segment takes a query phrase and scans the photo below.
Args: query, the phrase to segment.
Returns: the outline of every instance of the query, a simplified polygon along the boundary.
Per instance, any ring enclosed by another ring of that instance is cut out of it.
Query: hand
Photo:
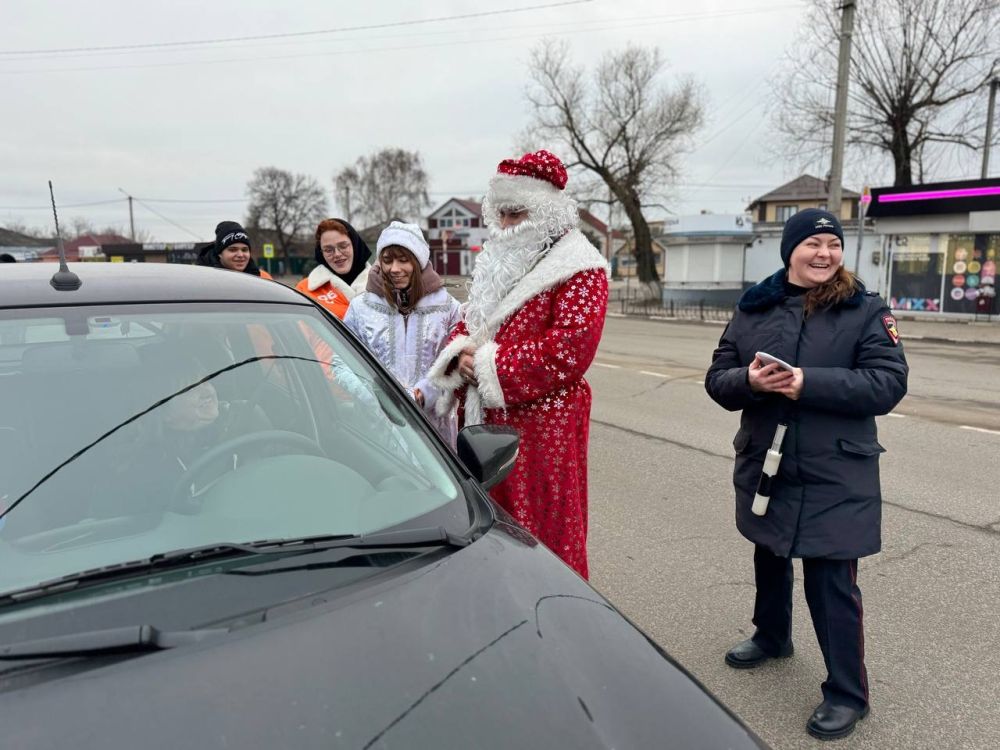
[[[422,408],[424,407],[425,403],[425,398],[423,393],[420,388],[415,388],[413,392],[413,397],[417,404]]]
[[[475,348],[465,348],[459,356],[459,372],[463,379],[468,383],[474,386],[478,386],[478,381],[475,372],[474,356],[475,352]]]
[[[791,371],[785,370],[775,363],[765,365],[759,358],[755,357],[748,367],[748,379],[751,389],[755,392],[779,392],[791,385],[795,374]]]
[[[801,394],[804,381],[804,374],[801,368],[795,367],[792,371],[792,381],[786,386],[775,391],[781,394],[792,400],[798,400]]]

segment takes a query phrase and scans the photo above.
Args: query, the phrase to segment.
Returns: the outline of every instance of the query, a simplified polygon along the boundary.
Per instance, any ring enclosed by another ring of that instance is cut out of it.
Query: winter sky
[[[51,226],[46,180],[53,179],[64,217],[85,216],[98,226],[129,224],[123,189],[144,201],[135,206],[136,224],[160,241],[208,239],[217,220],[244,217],[246,182],[256,167],[271,165],[315,176],[332,195],[332,174],[361,155],[388,146],[420,151],[429,174],[432,204],[453,197],[480,197],[499,159],[513,155],[515,139],[528,120],[524,91],[529,50],[547,35],[567,39],[576,61],[591,68],[605,53],[632,43],[658,46],[669,64],[665,76],[691,75],[705,87],[707,119],[667,205],[675,213],[741,211],[752,198],[799,174],[798,165],[777,159],[763,148],[772,137],[767,93],[780,78],[783,56],[805,19],[805,0],[595,0],[557,5],[559,0],[445,0],[352,2],[309,0],[208,0],[56,2],[52,0],[3,0],[0,16],[0,90],[4,95],[0,138],[0,226],[19,220],[30,225]],[[188,45],[162,44],[297,33],[280,38]],[[448,20],[428,20],[490,12],[494,15]],[[828,167],[819,163],[808,171],[821,176]],[[105,48],[67,52],[37,52],[70,48]],[[870,175],[876,185],[888,175]]]

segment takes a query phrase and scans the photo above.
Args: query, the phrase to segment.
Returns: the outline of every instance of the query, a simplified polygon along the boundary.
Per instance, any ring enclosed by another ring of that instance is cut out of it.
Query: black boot
[[[824,700],[815,710],[806,725],[807,732],[812,736],[822,740],[832,740],[845,737],[852,733],[857,723],[870,713],[868,705],[860,710],[846,706],[833,704]]]
[[[729,666],[739,669],[745,669],[757,667],[772,658],[786,658],[791,656],[794,652],[791,642],[775,654],[768,653],[763,649],[751,638],[740,643],[731,648],[725,655],[725,661]]]

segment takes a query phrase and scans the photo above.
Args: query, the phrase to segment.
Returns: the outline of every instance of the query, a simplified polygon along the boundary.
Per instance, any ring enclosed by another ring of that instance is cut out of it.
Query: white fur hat
[[[381,233],[377,242],[377,253],[381,253],[384,248],[391,246],[401,246],[413,253],[422,269],[428,264],[430,256],[430,250],[419,226],[415,224],[393,221]]]

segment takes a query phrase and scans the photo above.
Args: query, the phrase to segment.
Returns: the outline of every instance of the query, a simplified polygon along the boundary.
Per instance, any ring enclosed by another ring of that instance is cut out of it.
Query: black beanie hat
[[[792,253],[797,246],[807,238],[817,234],[828,233],[836,235],[843,245],[844,239],[843,230],[839,220],[833,213],[820,209],[809,208],[798,212],[788,219],[784,225],[780,247],[780,254],[785,268],[789,266]]]
[[[200,249],[196,263],[198,265],[219,268],[223,268],[219,256],[226,247],[239,242],[244,243],[251,247],[249,238],[243,227],[238,222],[230,221],[223,221],[218,224],[215,231],[216,237],[215,241],[206,245]],[[244,272],[253,275],[260,276],[260,270],[251,256]]]
[[[251,246],[249,237],[243,227],[238,222],[232,221],[223,221],[217,224],[215,231],[216,241],[215,240],[214,252],[217,254],[221,253],[226,247],[236,243],[244,243],[249,247]]]

